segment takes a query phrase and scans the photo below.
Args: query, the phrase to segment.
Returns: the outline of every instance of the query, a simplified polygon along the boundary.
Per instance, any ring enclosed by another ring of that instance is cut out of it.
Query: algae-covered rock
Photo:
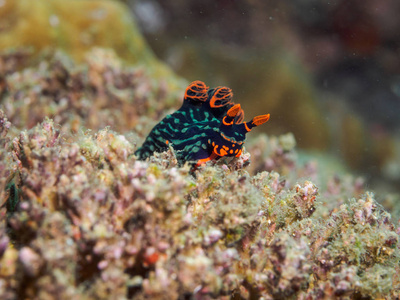
[[[230,161],[210,162],[196,170],[187,165],[180,168],[172,150],[155,154],[146,161],[139,161],[133,154],[151,128],[168,110],[179,106],[176,90],[164,80],[155,81],[146,66],[126,65],[114,51],[93,47],[82,59],[81,63],[73,62],[62,52],[39,54],[40,60],[32,59],[32,52],[24,50],[7,51],[0,56],[0,292],[1,299],[176,299],[183,298],[216,299],[220,298],[249,299],[330,299],[336,297],[360,299],[398,298],[400,289],[399,248],[400,229],[391,222],[390,215],[376,202],[373,194],[366,192],[362,181],[349,176],[338,175],[327,179],[314,163],[300,164],[293,135],[274,137],[260,136],[247,146],[249,151]],[[47,3],[5,2],[5,9],[22,5],[63,5],[55,0]]]
[[[231,297],[236,298],[296,299],[301,298],[326,299],[335,298],[399,298],[400,229],[391,224],[390,216],[375,200],[370,192],[348,200],[349,190],[339,186],[358,186],[352,182],[336,181],[336,186],[321,191],[314,183],[293,177],[287,180],[274,171],[263,171],[253,176],[243,169],[243,156],[229,163],[208,164],[193,172],[188,166],[180,168],[171,150],[151,157],[149,161],[138,161],[133,154],[136,148],[123,134],[107,129],[92,132],[79,130],[73,134],[64,132],[49,118],[31,129],[15,133],[1,110],[0,126],[3,137],[0,155],[9,158],[2,164],[3,172],[19,192],[11,199],[17,202],[12,212],[6,204],[0,208],[0,292],[6,299],[25,298],[53,298],[82,297],[102,299],[117,298],[135,298],[172,299],[184,297],[209,298]],[[0,184],[2,203],[11,201],[9,188],[3,179]],[[297,171],[296,159],[286,161]],[[288,137],[282,137],[283,147]]]
[[[146,66],[147,70],[151,73],[153,78],[166,80],[175,88],[182,86],[182,81],[172,73],[168,67],[157,60],[141,35],[128,10],[122,3],[115,1],[93,0],[73,0],[69,1],[57,0],[3,0],[0,6],[0,50],[7,50],[11,48],[20,49],[30,49],[37,55],[44,49],[53,50],[60,49],[67,53],[74,59],[78,61],[83,61],[90,50],[94,47],[110,48],[117,52],[118,56],[132,64],[141,64]]]
[[[47,116],[53,116],[56,123],[61,125],[61,132],[76,132],[84,127],[95,130],[109,126],[115,130],[125,132],[135,127],[139,128],[139,132],[143,131],[149,131],[154,122],[170,108],[179,105],[181,90],[177,90],[165,80],[154,81],[145,67],[136,66],[125,66],[123,62],[112,50],[93,48],[85,57],[83,66],[75,63],[66,55],[60,52],[44,57],[42,61],[30,64],[28,68],[17,71],[24,66],[24,61],[29,60],[33,54],[21,52],[12,52],[0,55],[0,77],[3,84],[0,88],[0,108],[4,110],[10,121],[19,129],[30,128],[42,121]]]

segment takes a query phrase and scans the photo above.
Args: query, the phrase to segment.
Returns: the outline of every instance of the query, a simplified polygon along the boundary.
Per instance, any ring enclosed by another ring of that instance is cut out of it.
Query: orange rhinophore
[[[235,124],[239,124],[243,122],[244,118],[244,112],[241,108],[240,110],[236,116],[235,119]]]
[[[270,117],[270,114],[265,114],[267,115],[262,115],[254,117],[250,122],[242,123],[244,124],[244,128],[246,132],[250,132],[252,129],[253,128],[262,124],[268,121]]]
[[[252,121],[252,123],[256,126],[262,125],[263,124],[269,120],[270,116],[270,114],[265,114],[267,115],[262,115],[254,117]]]
[[[238,114],[241,109],[241,108],[240,104],[236,104],[227,111],[227,116],[231,117],[232,118],[233,118]]]
[[[235,119],[238,114],[241,110],[241,108],[240,104],[237,104],[233,106],[227,111],[225,118],[224,116],[223,120],[223,124],[227,126],[229,126],[233,125]]]

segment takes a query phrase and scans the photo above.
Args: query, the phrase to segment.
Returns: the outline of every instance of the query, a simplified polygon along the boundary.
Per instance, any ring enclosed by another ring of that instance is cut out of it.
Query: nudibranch
[[[243,122],[244,117],[244,113],[239,104],[235,104],[232,100],[233,93],[229,87],[218,87],[210,89],[202,81],[194,81],[187,87],[181,108],[172,114],[168,115],[153,128],[147,137],[143,145],[134,153],[140,160],[144,160],[150,156],[155,152],[161,152],[166,151],[171,146],[174,150],[178,161],[181,165],[187,162],[197,166],[211,160],[217,160],[223,157],[240,157],[246,136],[251,129],[268,121],[270,116],[269,114],[257,116],[249,122]]]

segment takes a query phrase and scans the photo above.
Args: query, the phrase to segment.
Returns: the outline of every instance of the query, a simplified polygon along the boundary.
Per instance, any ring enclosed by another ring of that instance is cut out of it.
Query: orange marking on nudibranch
[[[270,114],[265,114],[267,115],[262,115],[254,117],[252,121],[252,124],[256,126],[258,126],[268,121],[270,117]]]
[[[242,152],[242,150],[239,150],[239,151],[236,156],[236,157],[240,157],[240,156]]]
[[[198,160],[195,166],[197,167],[201,165],[202,164],[206,163],[206,162],[216,158],[218,156],[213,152],[209,157],[202,159]]]
[[[232,121],[228,123],[227,121],[226,123],[226,117],[227,119],[226,115],[223,119],[223,124],[227,126],[233,125],[234,120],[232,118]]]
[[[247,123],[244,123],[245,127],[245,128],[247,131],[248,132],[252,131],[250,130],[252,129],[248,127]]]
[[[236,104],[227,111],[227,116],[232,117],[232,118],[236,116],[239,112],[241,109],[241,108],[240,104]]]
[[[235,119],[235,124],[239,124],[243,122],[244,118],[244,112],[241,108],[240,110],[236,116]]]
[[[233,154],[233,150],[231,148],[230,153],[231,154]]]
[[[220,135],[226,140],[233,143],[240,145],[244,143],[245,142],[237,142],[227,137],[221,132]]]
[[[230,138],[226,137],[222,132],[220,133],[222,137],[226,140],[230,142],[233,142]]]
[[[230,88],[224,87],[220,87],[222,88],[216,88],[216,90],[214,94],[210,100],[210,107],[212,108],[216,108],[224,106],[229,102],[233,95],[233,94]],[[216,100],[217,101],[220,100],[221,102],[221,104],[216,104]]]
[[[217,153],[217,155],[222,157],[227,155],[228,154],[222,147],[220,150],[218,154],[218,147],[220,146],[216,145],[213,150],[216,155]]]
[[[208,88],[203,81],[194,81],[186,88],[185,93],[184,99],[186,100],[188,98],[195,99],[199,101],[204,102],[207,100],[207,92]],[[193,95],[189,95],[189,91],[193,93]]]
[[[167,139],[166,142],[167,146],[169,143],[169,141]]]

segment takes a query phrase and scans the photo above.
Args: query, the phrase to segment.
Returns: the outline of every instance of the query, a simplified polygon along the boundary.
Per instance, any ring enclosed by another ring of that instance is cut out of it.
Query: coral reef
[[[238,157],[207,161],[194,171],[189,164],[182,165],[172,146],[141,161],[134,153],[158,120],[178,107],[183,90],[182,81],[157,62],[144,44],[122,6],[115,1],[3,0],[0,4],[0,48],[5,50],[0,55],[0,299],[7,299],[320,299],[371,299],[400,297],[400,226],[366,189],[362,179],[342,174],[325,174],[322,166],[314,161],[302,162],[303,156],[295,150],[296,141],[292,133],[276,137],[261,135],[249,142]],[[294,74],[283,68],[278,77]],[[113,45],[114,50],[92,47]],[[302,88],[299,84],[289,94],[295,94]],[[56,48],[46,51],[47,47],[54,44]],[[125,62],[141,63],[132,66]]]
[[[260,136],[248,143],[241,156],[207,163],[193,172],[188,164],[180,167],[174,149],[152,155],[147,161],[139,161],[133,153],[156,120],[179,101],[166,85],[152,83],[143,69],[124,67],[112,52],[95,48],[82,65],[76,65],[59,53],[38,64],[23,68],[25,58],[30,53],[12,52],[1,56],[2,88],[0,107],[0,292],[2,299],[60,299],[82,297],[89,299],[130,298],[174,299],[178,298],[289,299],[329,299],[335,297],[353,299],[400,298],[399,237],[400,229],[392,223],[390,215],[365,188],[362,179],[341,175],[322,175],[321,166],[314,162],[300,163],[300,156],[295,149],[296,142],[292,134],[275,137]]]
[[[157,119],[168,109],[177,105],[181,94],[165,80],[153,81],[145,68],[138,66],[125,66],[112,50],[94,48],[86,55],[83,67],[72,62],[66,55],[61,52],[45,57],[40,61],[26,65],[28,61],[32,60],[32,54],[25,51],[10,51],[0,55],[0,107],[15,127],[21,129],[30,128],[43,120],[45,116],[53,116],[55,122],[61,126],[61,130],[65,132],[77,132],[80,127],[89,128],[95,130],[109,126],[116,130],[124,132],[134,127],[151,130],[153,119]]]
[[[35,1],[25,0],[2,0],[0,7],[0,49],[4,51],[12,48],[17,49],[29,49],[37,58],[43,50],[52,51],[60,49],[64,51],[77,61],[83,61],[93,47],[109,48],[114,50],[119,57],[130,63],[145,65],[152,78],[163,79],[176,89],[184,85],[181,79],[175,76],[168,67],[157,59],[143,38],[138,29],[126,6],[116,1],[88,0],[72,0],[68,1],[58,0],[39,0]]]
[[[390,220],[390,216],[369,193],[350,199],[341,191],[339,182],[322,193],[315,184],[308,180],[291,183],[274,171],[264,171],[252,176],[243,168],[247,153],[229,163],[207,164],[192,175],[188,166],[179,169],[173,151],[156,154],[144,163],[133,155],[135,148],[123,135],[109,129],[102,129],[95,133],[79,131],[75,134],[63,133],[50,118],[27,131],[23,130],[13,137],[8,129],[12,126],[2,111],[0,115],[2,170],[9,183],[1,180],[2,202],[18,202],[11,207],[4,204],[1,209],[0,238],[0,292],[4,299],[26,298],[61,299],[83,295],[88,298],[139,298],[174,299],[182,297],[209,298],[232,297],[236,299],[260,298],[273,299],[301,298],[306,299],[400,297],[399,240],[400,227],[396,229]],[[289,137],[280,139],[288,151],[293,145]],[[326,202],[334,202],[333,208],[327,208]]]

